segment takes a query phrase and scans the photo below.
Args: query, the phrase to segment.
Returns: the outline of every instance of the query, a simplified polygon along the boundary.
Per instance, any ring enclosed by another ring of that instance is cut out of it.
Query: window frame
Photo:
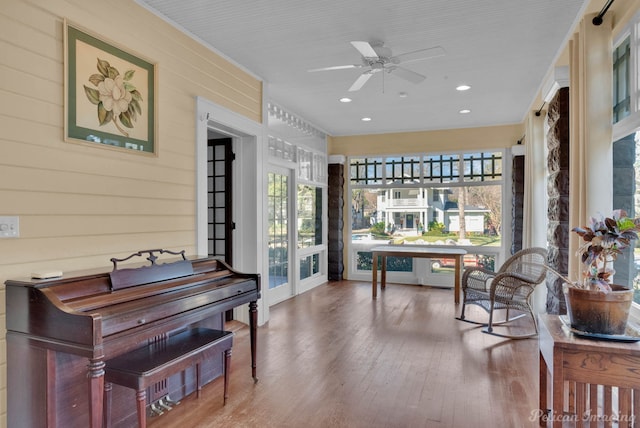
[[[612,47],[612,52],[616,49],[629,37],[630,51],[629,69],[628,78],[629,78],[628,87],[630,97],[629,114],[612,125],[612,142],[617,141],[634,132],[640,129],[640,23],[640,12],[638,12],[622,30],[615,36]]]
[[[511,173],[511,151],[507,148],[484,148],[476,150],[459,150],[448,152],[414,153],[363,155],[359,154],[347,157],[346,163],[348,175],[345,179],[347,183],[347,193],[350,199],[354,189],[399,189],[414,188],[418,189],[447,187],[452,188],[478,186],[501,186],[501,200],[504,207],[509,201],[511,191],[509,178]],[[424,170],[422,163],[425,158],[432,156],[455,156],[465,158],[465,154],[473,155],[478,153],[491,154],[499,153],[501,165],[500,169],[500,178],[486,181],[467,181],[464,177],[462,181],[450,182],[441,182],[425,181],[423,176]],[[387,167],[385,162],[387,158],[402,158],[419,157],[421,164],[419,181],[411,183],[399,183],[388,180],[386,174]],[[365,252],[377,244],[375,242],[359,241],[354,243],[351,239],[345,239],[349,262],[346,268],[347,279],[362,280],[370,279],[372,271],[358,270],[356,264],[357,252]],[[371,158],[380,159],[381,177],[376,176],[374,181],[369,183],[366,177],[358,177],[356,185],[351,175],[352,159],[366,160]],[[510,243],[509,238],[503,235],[500,246],[490,247],[464,246],[471,255],[475,252],[495,257],[496,265],[500,264]],[[392,281],[403,283],[415,283],[416,264],[414,262],[412,272],[387,272]],[[345,225],[345,236],[353,236],[352,221],[347,221]],[[510,220],[510,213],[503,209],[501,213],[502,224],[507,224]],[[445,278],[441,281],[436,281],[435,285],[442,285],[447,284],[451,281]],[[449,274],[436,274],[441,278],[445,276],[448,278]],[[482,247],[482,252],[478,251]]]
[[[630,51],[628,82],[628,86],[630,98],[629,113],[626,117],[612,124],[612,137],[611,144],[622,139],[631,134],[640,131],[640,12],[638,12],[629,22],[614,38],[612,46],[612,53],[629,37]],[[640,304],[634,302],[631,307],[630,318],[637,323],[640,322]],[[613,165],[611,167],[613,171]]]

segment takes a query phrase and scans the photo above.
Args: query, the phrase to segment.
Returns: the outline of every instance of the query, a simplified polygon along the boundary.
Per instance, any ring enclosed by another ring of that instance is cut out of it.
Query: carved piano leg
[[[89,393],[89,402],[90,428],[101,428],[103,421],[103,405],[104,383],[104,371],[105,363],[102,358],[89,360],[88,371]]]
[[[138,428],[146,428],[146,389],[143,389],[136,391],[137,408],[138,418]]]
[[[227,349],[224,353],[225,357],[224,364],[224,396],[223,405],[226,405],[227,400],[229,395],[228,394],[228,387],[230,375],[230,368],[232,349]]]
[[[250,332],[251,352],[251,356],[252,376],[254,380],[254,384],[258,382],[256,371],[256,358],[257,336],[257,301],[251,301],[249,304],[249,312]]]

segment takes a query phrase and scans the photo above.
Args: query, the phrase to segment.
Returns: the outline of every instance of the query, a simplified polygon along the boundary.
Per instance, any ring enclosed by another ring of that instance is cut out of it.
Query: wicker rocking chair
[[[538,335],[537,321],[530,300],[536,285],[542,283],[546,276],[546,270],[547,250],[535,247],[518,251],[505,262],[497,273],[480,267],[473,267],[465,268],[462,278],[463,301],[461,315],[457,319],[467,322],[484,325],[482,332],[498,336],[516,339],[523,339]],[[529,334],[517,335],[500,334],[494,331],[494,328],[527,315],[531,316],[535,331]],[[465,307],[471,303],[480,306],[490,314],[488,323],[465,319]],[[505,320],[497,322],[493,319],[495,310],[506,310]],[[511,318],[509,312],[513,310],[521,313]]]

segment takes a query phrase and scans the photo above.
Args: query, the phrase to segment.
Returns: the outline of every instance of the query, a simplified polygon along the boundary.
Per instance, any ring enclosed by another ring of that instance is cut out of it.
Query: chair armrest
[[[489,289],[488,285],[493,278],[497,275],[496,272],[484,268],[478,267],[468,267],[464,269],[462,279],[462,289],[470,288],[475,290],[488,291]]]
[[[531,280],[531,277],[515,272],[505,272],[497,275],[495,277],[491,284],[491,288],[490,292],[491,300],[493,300],[497,297],[510,299],[517,295],[525,300],[531,294],[538,283]]]

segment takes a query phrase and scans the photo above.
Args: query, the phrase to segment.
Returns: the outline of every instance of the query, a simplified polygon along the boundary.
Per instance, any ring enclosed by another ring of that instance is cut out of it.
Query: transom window
[[[433,155],[363,158],[353,158],[350,162],[350,178],[352,186],[367,185],[378,185],[384,183],[389,185],[398,184],[444,183],[494,181],[502,179],[502,152],[478,152],[476,153],[448,154]]]
[[[383,158],[355,158],[351,159],[350,172],[351,182],[354,184],[382,184],[382,176]]]
[[[385,162],[386,170],[386,176],[387,182],[406,183],[415,183],[419,182],[420,176],[420,158],[416,156],[403,157],[397,157],[387,158]]]

